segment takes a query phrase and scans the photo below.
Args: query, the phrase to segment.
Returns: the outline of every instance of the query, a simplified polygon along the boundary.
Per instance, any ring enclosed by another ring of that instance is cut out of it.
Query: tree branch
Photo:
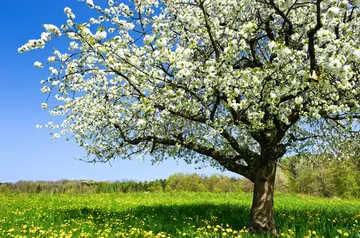
[[[310,29],[307,33],[309,41],[308,42],[308,47],[310,62],[310,73],[313,74],[314,70],[319,76],[319,74],[317,67],[315,51],[315,34],[316,34],[318,30],[320,30],[322,26],[321,17],[321,4],[322,0],[317,0],[316,3],[316,24],[314,28]]]
[[[226,140],[235,151],[236,151],[249,165],[253,159],[258,158],[259,155],[248,148],[246,147],[241,147],[234,136],[232,135],[224,129],[220,134],[220,135],[226,139]],[[191,121],[202,123],[207,125],[212,128],[214,128],[212,125],[208,124],[206,118],[204,117],[192,116],[179,111],[179,112],[167,109],[171,114],[187,119]],[[161,110],[165,110],[166,109],[164,106],[160,105],[155,105],[155,107]]]
[[[210,120],[213,121],[214,121],[214,116],[215,118],[216,111],[220,103],[220,96],[218,95],[216,95],[216,97],[213,108],[210,115]]]
[[[280,10],[278,6],[276,6],[275,2],[274,4],[274,0],[270,0],[270,3],[273,8],[274,8],[275,12],[283,18],[285,24],[286,22],[288,26],[288,27],[286,31],[285,32],[285,45],[289,46],[290,44],[291,35],[293,34],[293,27],[292,23],[287,16],[287,14],[286,14]],[[284,23],[283,25],[285,25]]]
[[[350,118],[360,119],[360,115],[357,114],[353,115],[349,115],[345,114],[341,115],[339,114],[335,114],[337,115],[325,115],[324,118],[327,118],[335,121],[344,120]]]
[[[214,159],[221,165],[230,171],[240,174],[252,180],[251,172],[251,167],[238,164],[235,160],[227,158],[224,154],[212,148],[208,147],[192,142],[187,142],[181,137],[176,137],[176,139],[164,138],[153,136],[142,136],[132,139],[127,138],[121,129],[120,125],[114,124],[114,127],[119,130],[122,137],[124,141],[132,145],[137,145],[144,142],[151,142],[156,144],[160,144],[168,146],[175,146],[178,144],[185,148],[206,156],[208,156]]]
[[[310,87],[308,86],[307,85],[304,89],[298,92],[294,95],[292,94],[286,95],[281,97],[279,103],[276,105],[278,106],[282,103],[286,102],[287,101],[295,98],[299,96],[308,90],[309,90]]]
[[[220,56],[220,52],[214,38],[212,34],[210,25],[209,24],[209,20],[204,6],[204,2],[205,1],[201,0],[199,6],[202,11],[204,16],[206,29],[208,33],[212,46],[215,52],[216,58],[219,58]]]

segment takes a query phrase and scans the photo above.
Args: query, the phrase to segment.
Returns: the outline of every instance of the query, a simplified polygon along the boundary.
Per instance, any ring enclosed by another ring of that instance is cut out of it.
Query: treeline
[[[329,155],[324,155],[320,156],[301,156],[289,157],[282,161],[280,165],[284,174],[283,176],[286,180],[286,192],[308,194],[317,196],[328,197],[351,198],[360,198],[360,160],[357,156],[345,158],[344,157],[334,158]]]
[[[21,181],[14,183],[6,183],[0,184],[0,193],[46,193],[50,194],[65,193],[118,193],[141,192],[181,192],[185,191],[196,192],[251,192],[253,187],[252,183],[248,179],[234,178],[219,175],[207,176],[202,176],[195,174],[183,174],[179,173],[173,175],[166,179],[158,179],[154,181],[118,181],[110,182],[104,181],[100,182],[96,181],[63,180],[54,182],[44,181]],[[360,198],[360,160],[353,157],[345,159],[336,159],[323,155],[321,156],[296,156],[286,158],[280,162],[277,172],[276,185],[276,191],[284,193],[299,193],[325,197],[354,198]]]
[[[62,180],[53,182],[47,181],[21,181],[14,183],[6,183],[0,184],[0,192],[35,193],[47,193],[51,194],[62,193],[117,193],[140,192],[179,192],[183,191],[198,192],[237,192],[247,190],[246,185],[244,188],[244,180],[236,178],[230,178],[225,176],[215,175],[209,177],[192,174],[188,175],[179,173],[180,174],[175,174],[166,179],[158,179],[154,181],[143,181],[139,182],[133,181],[116,181],[112,182],[102,181],[100,182],[96,181]]]

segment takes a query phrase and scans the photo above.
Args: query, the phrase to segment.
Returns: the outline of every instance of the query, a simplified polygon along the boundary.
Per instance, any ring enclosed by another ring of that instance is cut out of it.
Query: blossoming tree
[[[69,7],[64,10],[68,20],[60,28],[49,24],[44,25],[46,30],[38,40],[31,40],[19,49],[19,53],[39,48],[55,38],[64,37],[70,41],[67,52],[56,51],[48,58],[51,76],[42,82],[44,94],[53,92],[58,103],[49,108],[47,102],[41,105],[53,115],[66,116],[61,126],[51,125],[56,131],[52,134],[55,138],[70,133],[79,145],[86,149],[92,162],[103,162],[116,158],[131,158],[136,154],[151,154],[154,161],[175,157],[199,164],[210,164],[242,175],[254,183],[254,193],[249,225],[250,229],[276,233],[274,222],[273,197],[276,166],[281,156],[301,150],[319,151],[330,146],[335,141],[354,132],[359,113],[360,30],[359,11],[360,0],[133,0],[125,4],[109,0],[107,5],[95,5],[92,0],[85,0],[95,15],[86,23],[76,23],[74,14]],[[41,62],[35,62],[35,67],[45,67]]]

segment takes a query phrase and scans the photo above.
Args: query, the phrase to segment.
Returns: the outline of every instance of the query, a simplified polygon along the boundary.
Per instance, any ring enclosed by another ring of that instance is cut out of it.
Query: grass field
[[[265,236],[249,234],[245,228],[248,221],[251,198],[251,194],[240,193],[132,193],[132,194],[58,195],[36,195],[26,194],[0,195],[0,237],[267,237]],[[360,237],[360,201],[351,200],[325,199],[296,195],[276,195],[275,205],[277,226],[282,237]]]

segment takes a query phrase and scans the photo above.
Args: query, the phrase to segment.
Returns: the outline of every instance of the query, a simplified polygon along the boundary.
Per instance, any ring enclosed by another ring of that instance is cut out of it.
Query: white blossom
[[[357,49],[353,51],[353,55],[357,63],[360,63],[360,49]]]
[[[53,67],[50,67],[49,70],[50,70],[52,75],[57,75],[59,73],[58,70]]]
[[[332,59],[329,64],[330,68],[336,69],[340,69],[342,66],[342,64],[339,59]]]
[[[146,35],[143,40],[145,45],[146,45],[150,44],[154,39],[154,36]]]
[[[160,38],[162,39],[158,39],[156,42],[156,45],[161,49],[165,47],[167,43],[167,39],[165,38]]]
[[[66,23],[69,27],[73,27],[74,24],[72,20],[68,19],[66,22]]]
[[[41,92],[44,93],[50,92],[51,90],[51,88],[47,86],[45,86],[41,88]]]
[[[94,8],[95,4],[94,6],[93,0],[86,0],[86,3],[92,8]]]
[[[55,62],[56,61],[56,57],[55,56],[51,56],[49,57],[48,58],[48,62]]]
[[[70,14],[72,12],[71,8],[67,7],[64,8],[64,13],[66,14]]]
[[[339,15],[340,11],[341,10],[337,7],[331,7],[328,11],[330,17],[332,17],[338,15]]]
[[[300,96],[299,96],[295,98],[295,102],[297,105],[301,105],[303,102],[303,98]]]
[[[99,40],[105,39],[107,36],[107,35],[106,31],[99,31],[95,34],[95,38]]]
[[[41,106],[43,109],[47,109],[48,107],[47,103],[42,103]]]
[[[38,68],[43,68],[43,64],[41,62],[37,61],[35,63],[34,61],[34,66]]]
[[[45,29],[48,33],[53,33],[59,35],[61,35],[61,33],[58,27],[54,25],[50,24],[45,24],[43,25]]]

